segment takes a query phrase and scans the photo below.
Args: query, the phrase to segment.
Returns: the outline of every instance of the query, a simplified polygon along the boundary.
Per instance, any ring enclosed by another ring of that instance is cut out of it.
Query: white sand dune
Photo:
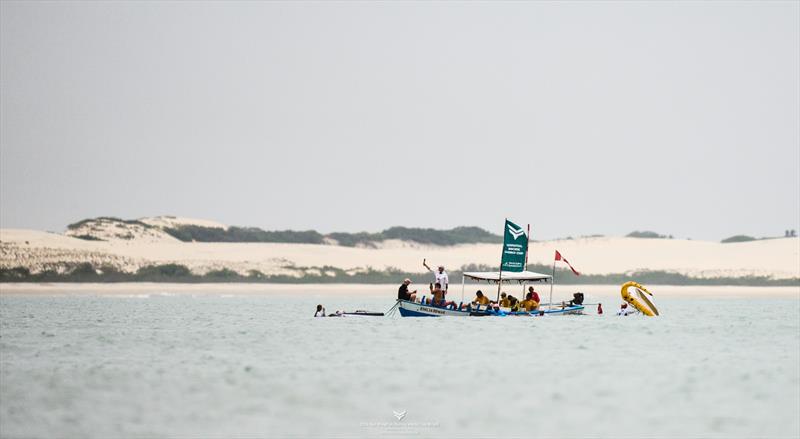
[[[347,247],[327,245],[267,243],[187,243],[173,239],[118,239],[107,241],[90,241],[53,233],[20,229],[0,229],[0,267],[26,266],[34,272],[62,267],[65,262],[91,262],[97,266],[110,265],[125,271],[133,271],[144,265],[163,263],[180,263],[199,273],[214,269],[227,268],[242,273],[255,269],[267,274],[291,274],[297,272],[286,267],[316,267],[331,266],[346,270],[381,269],[392,267],[411,272],[423,272],[422,259],[427,258],[430,266],[441,264],[452,270],[467,264],[481,264],[495,266],[499,265],[500,249],[499,244],[479,244],[444,247],[393,241],[388,241],[375,248]],[[770,276],[774,278],[800,278],[800,238],[787,238],[725,244],[712,242],[672,239],[644,239],[613,237],[600,237],[530,243],[529,263],[551,264],[556,248],[580,271],[589,274],[619,273],[640,270],[665,270],[698,277],[738,276]]]

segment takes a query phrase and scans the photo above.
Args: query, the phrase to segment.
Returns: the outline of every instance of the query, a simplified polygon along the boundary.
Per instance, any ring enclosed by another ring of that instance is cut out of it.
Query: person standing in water
[[[619,311],[617,313],[618,316],[626,316],[634,314],[639,311],[634,308],[635,307],[629,306],[627,302],[623,302],[621,306]]]
[[[619,311],[617,313],[618,316],[622,316],[627,315],[628,310],[628,306],[627,302],[623,302],[620,307]]]
[[[320,304],[318,304],[317,307],[314,317],[324,317],[326,316],[325,312],[325,308]]]

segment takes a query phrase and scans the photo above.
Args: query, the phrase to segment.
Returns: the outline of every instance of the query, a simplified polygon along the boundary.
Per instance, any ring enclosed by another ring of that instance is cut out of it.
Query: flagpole
[[[498,285],[497,296],[497,300],[496,300],[499,304],[499,299],[501,290],[502,280],[502,272],[503,258],[503,254],[505,247],[505,241],[504,244],[502,248],[501,249],[501,259],[499,271]],[[506,232],[505,228],[507,227],[507,218],[505,218],[504,221],[504,231],[503,235],[504,237]]]
[[[530,234],[530,224],[528,224],[527,227],[527,242],[526,246],[525,265],[525,271],[529,270],[528,269],[528,256],[529,252]]]
[[[549,299],[548,309],[552,309],[552,301],[553,287],[555,279],[555,265],[556,261],[554,256],[552,273],[551,280],[550,296]]]

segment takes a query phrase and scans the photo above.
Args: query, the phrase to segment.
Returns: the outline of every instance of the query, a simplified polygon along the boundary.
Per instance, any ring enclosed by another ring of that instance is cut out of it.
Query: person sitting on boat
[[[500,297],[499,306],[499,307],[504,308],[511,308],[509,296],[504,292],[502,292]]]
[[[516,297],[509,295],[508,298],[510,307],[512,312],[518,312],[520,303],[518,299]]]
[[[416,295],[417,291],[415,290],[409,293],[408,287],[412,282],[410,279],[406,278],[401,285],[398,290],[398,300],[416,301]]]
[[[573,299],[569,301],[569,306],[580,305],[582,305],[584,301],[584,294],[580,292],[578,292],[573,294]]]
[[[531,291],[526,295],[526,299],[519,305],[526,311],[529,312],[538,310],[540,302],[538,295],[535,291]],[[532,287],[529,289],[532,290]]]
[[[429,288],[431,296],[431,305],[439,305],[443,302],[444,296],[444,292],[441,288],[441,286],[438,282],[435,284],[429,284]]]
[[[326,316],[325,309],[321,304],[318,304],[317,307],[314,317],[324,317]]]
[[[534,304],[532,300],[530,298],[530,293],[528,293],[525,298],[525,299],[519,302],[519,310],[522,311],[529,311],[533,310]]]
[[[479,289],[476,293],[476,298],[472,301],[472,305],[477,306],[488,306],[490,303],[490,301]]]
[[[531,285],[528,289],[525,300],[520,303],[520,307],[528,312],[538,310],[541,302],[540,298],[538,294]]]
[[[532,295],[532,299],[536,301],[537,303],[541,303],[541,300],[538,294],[534,289],[533,286],[529,286],[528,290],[531,295]]]
[[[444,307],[456,306],[455,302],[449,302],[445,300],[445,293],[441,286],[441,284],[437,282],[435,285],[431,284],[430,286],[430,290],[432,298],[431,305],[437,306]]]

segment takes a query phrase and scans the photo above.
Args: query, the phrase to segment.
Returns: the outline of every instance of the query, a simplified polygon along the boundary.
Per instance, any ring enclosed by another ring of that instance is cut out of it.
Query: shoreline
[[[113,297],[134,294],[207,295],[251,295],[255,296],[294,295],[313,290],[314,294],[328,294],[334,297],[358,296],[365,297],[383,297],[393,301],[399,284],[296,284],[270,283],[160,283],[142,282],[120,283],[25,283],[0,283],[0,296],[28,296],[73,295],[77,296],[96,295]],[[769,297],[794,298],[800,300],[800,286],[688,286],[648,284],[646,286],[658,297],[731,297],[738,298],[747,297],[756,298]],[[600,297],[619,297],[619,285],[554,285],[554,295],[561,297],[575,291],[583,291],[587,296]],[[465,296],[471,296],[476,289],[492,290],[496,289],[496,285],[478,284],[466,284]],[[450,294],[460,298],[461,294],[461,285],[451,285]],[[504,291],[513,291],[520,287],[516,285],[506,285]],[[539,290],[549,294],[549,285],[539,285]],[[416,284],[417,289],[423,292],[427,284]]]

